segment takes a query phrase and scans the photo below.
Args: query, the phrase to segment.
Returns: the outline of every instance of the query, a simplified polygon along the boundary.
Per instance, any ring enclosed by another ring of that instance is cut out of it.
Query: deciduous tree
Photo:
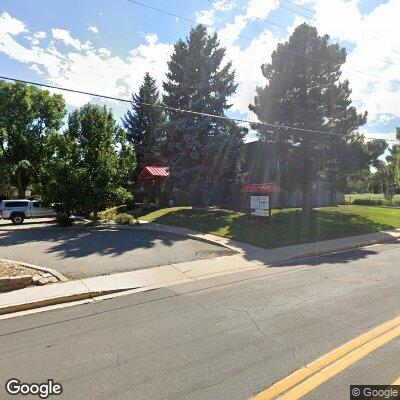
[[[14,84],[0,81],[0,147],[13,184],[18,188],[18,198],[24,198],[27,187],[36,180],[40,165],[43,159],[43,150],[47,135],[60,129],[66,112],[64,99],[61,95],[51,94],[47,91],[18,82]]]

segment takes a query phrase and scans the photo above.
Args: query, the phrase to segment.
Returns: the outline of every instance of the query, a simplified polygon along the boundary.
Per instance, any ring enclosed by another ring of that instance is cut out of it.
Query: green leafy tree
[[[7,164],[6,164],[4,155],[0,149],[0,200],[4,198],[7,198],[10,190],[10,178],[8,169]]]
[[[277,128],[255,125],[261,139],[276,143],[285,161],[286,171],[283,175],[287,179],[282,179],[281,186],[289,191],[299,188],[302,192],[302,210],[307,213],[312,210],[312,186],[314,180],[328,174],[334,178],[343,161],[348,154],[349,145],[360,148],[361,144],[353,132],[366,122],[367,113],[358,114],[355,108],[351,106],[349,81],[341,79],[341,68],[346,59],[346,51],[337,44],[329,44],[329,36],[319,36],[316,29],[304,23],[297,27],[287,42],[279,45],[272,55],[271,63],[262,65],[263,76],[269,81],[265,87],[257,88],[254,104],[249,107],[257,116],[259,121],[317,131],[339,132],[343,135],[326,135],[319,133],[306,132],[287,128]]]
[[[397,151],[396,164],[396,179],[398,187],[400,187],[400,145],[397,145],[396,147]],[[399,140],[400,142],[400,127],[397,127],[396,130],[396,134],[397,140]]]
[[[134,94],[131,107],[127,112],[123,118],[123,124],[127,132],[127,138],[134,146],[137,159],[137,173],[140,173],[144,166],[150,164],[157,164],[161,162],[161,148],[165,138],[165,123],[166,121],[164,111],[160,108],[147,106],[142,103],[153,104],[160,104],[160,96],[156,85],[156,81],[146,72],[143,83],[139,90],[139,94]]]
[[[39,89],[19,82],[14,84],[0,81],[0,148],[12,182],[18,189],[18,198],[24,198],[27,187],[35,181],[43,158],[43,150],[47,135],[61,128],[66,111],[62,95],[51,95],[48,91]]]
[[[74,211],[82,209],[86,204],[86,194],[83,188],[86,176],[86,172],[81,163],[81,157],[80,150],[77,144],[71,136],[52,133],[47,138],[45,150],[45,160],[42,165],[39,177],[38,191],[41,195],[43,203],[48,205],[54,204],[57,214],[57,220],[60,225],[68,225],[72,223],[70,216]]]
[[[398,168],[397,163],[397,156],[399,149],[399,145],[394,145],[388,149],[388,154],[386,158],[386,163],[382,162],[376,173],[381,181],[382,191],[384,195],[386,200],[391,201],[393,200],[393,198],[397,191],[399,186],[396,177],[396,172]]]
[[[47,160],[42,170],[41,179],[41,190],[46,203],[56,203],[57,209],[62,216],[68,218],[72,211],[81,210],[93,212],[95,219],[99,210],[108,206],[124,202],[132,197],[130,191],[132,183],[132,174],[136,167],[136,160],[133,147],[127,141],[126,134],[117,124],[110,110],[96,105],[88,104],[69,114],[67,131],[62,135],[54,135],[49,138],[46,155]]]
[[[224,63],[225,49],[220,46],[217,35],[208,36],[206,26],[199,25],[190,31],[189,37],[185,41],[180,40],[175,44],[174,51],[168,66],[167,80],[164,84],[165,95],[163,100],[165,105],[173,108],[184,109],[223,116],[230,107],[228,99],[236,90],[231,62]],[[199,201],[205,204],[213,184],[221,175],[221,158],[224,152],[230,153],[235,150],[227,150],[225,145],[229,143],[233,125],[223,121],[185,113],[170,111],[168,115],[168,123],[166,129],[166,144],[164,150],[164,155],[168,164],[174,189],[194,193],[199,193]],[[237,165],[231,171],[238,171]],[[234,159],[239,162],[240,156]],[[234,128],[236,133],[238,128]]]

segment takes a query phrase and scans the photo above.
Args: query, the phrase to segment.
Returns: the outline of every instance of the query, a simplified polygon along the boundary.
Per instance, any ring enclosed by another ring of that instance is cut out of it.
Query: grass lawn
[[[195,210],[190,207],[178,207],[161,209],[141,217],[141,219],[161,224],[178,226],[216,235],[266,248],[271,248],[355,235],[396,228],[400,228],[400,210],[374,207],[349,205],[343,206],[317,209],[310,219],[306,219],[298,209],[274,210],[271,220],[267,223],[249,222],[246,215],[240,212]]]
[[[346,194],[345,196],[346,202],[351,202],[355,200],[356,199],[362,199],[379,200],[383,200],[385,199],[383,193],[379,194],[369,193],[362,193],[358,194]],[[397,194],[394,196],[394,200],[400,200],[400,194]]]

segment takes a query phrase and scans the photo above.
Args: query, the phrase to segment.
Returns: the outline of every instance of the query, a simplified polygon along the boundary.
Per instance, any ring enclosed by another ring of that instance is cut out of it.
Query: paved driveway
[[[162,233],[144,231],[139,229],[121,230],[111,228],[97,229],[63,229],[54,227],[45,222],[40,225],[36,223],[15,227],[1,221],[0,226],[0,258],[7,258],[40,265],[54,269],[70,278],[88,277],[142,269],[169,264],[216,257],[232,253],[223,248],[202,242]]]

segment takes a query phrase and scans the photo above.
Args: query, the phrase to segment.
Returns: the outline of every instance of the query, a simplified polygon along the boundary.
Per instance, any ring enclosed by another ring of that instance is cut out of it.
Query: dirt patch
[[[33,276],[38,274],[39,272],[40,271],[30,268],[26,267],[14,262],[8,261],[0,261],[0,277],[10,277],[14,276],[31,275]]]

